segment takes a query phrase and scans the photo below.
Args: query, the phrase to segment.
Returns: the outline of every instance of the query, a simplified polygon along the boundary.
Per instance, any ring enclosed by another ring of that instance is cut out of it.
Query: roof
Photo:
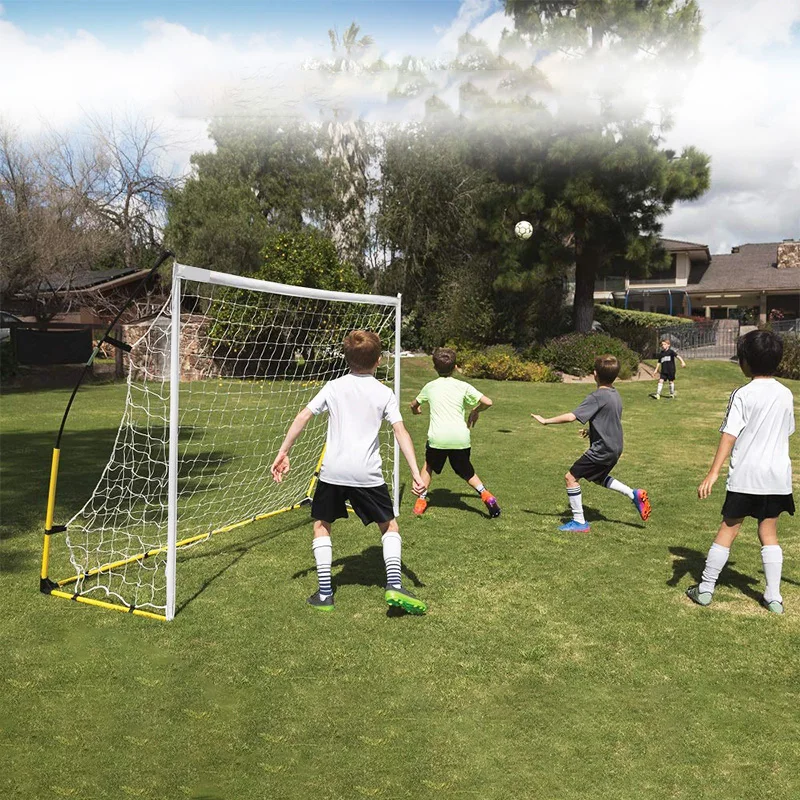
[[[66,276],[60,278],[56,277],[50,279],[54,287],[62,287],[75,291],[84,290],[97,287],[103,284],[133,275],[139,270],[133,269],[108,269],[106,270],[85,270],[74,273],[71,278]]]
[[[710,257],[709,249],[707,244],[696,243],[679,240],[662,238],[659,240],[662,247],[669,252],[688,251],[704,251]]]
[[[697,293],[739,291],[779,291],[800,292],[800,268],[777,268],[777,253],[778,243],[742,244],[735,253],[712,256],[710,265],[699,282],[686,287],[689,292]]]

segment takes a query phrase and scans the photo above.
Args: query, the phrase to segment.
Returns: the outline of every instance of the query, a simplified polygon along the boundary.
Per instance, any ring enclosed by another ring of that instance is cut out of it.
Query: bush
[[[582,376],[588,375],[593,371],[595,358],[606,353],[616,356],[620,363],[620,379],[628,379],[637,370],[640,359],[636,352],[630,349],[624,341],[603,333],[582,334],[574,333],[551,340],[540,350],[538,356],[545,363],[554,368],[573,375]]]
[[[15,377],[17,370],[17,364],[14,353],[12,344],[10,339],[0,343],[0,381],[5,382]]]
[[[792,334],[782,336],[784,348],[783,357],[776,374],[779,377],[795,380],[800,380],[800,338]]]
[[[658,330],[665,327],[692,324],[692,319],[655,313],[621,309],[606,305],[595,305],[595,320],[599,322],[607,333],[623,341],[642,358],[651,358],[658,352]]]
[[[561,375],[542,363],[523,360],[510,345],[499,345],[491,347],[479,352],[459,354],[459,360],[464,376],[472,378],[485,378],[497,380],[505,380],[535,382],[560,382]]]

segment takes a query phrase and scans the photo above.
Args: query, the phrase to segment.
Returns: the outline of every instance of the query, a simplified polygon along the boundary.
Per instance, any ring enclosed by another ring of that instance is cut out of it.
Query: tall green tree
[[[593,318],[593,290],[596,276],[614,260],[624,259],[632,269],[644,269],[658,257],[657,240],[663,218],[677,201],[697,199],[709,186],[709,158],[691,146],[679,154],[663,148],[663,134],[668,126],[668,114],[656,125],[645,114],[646,98],[642,97],[637,108],[617,103],[613,87],[598,87],[593,97],[586,97],[586,108],[597,107],[595,115],[584,112],[576,121],[555,113],[542,171],[537,180],[537,201],[526,210],[542,229],[570,244],[574,254],[575,274],[574,326],[577,331],[589,332]],[[506,0],[505,6],[516,22],[515,44],[533,50],[536,57],[559,52],[588,70],[602,71],[605,57],[635,60],[631,68],[671,69],[676,76],[693,63],[701,35],[700,14],[696,0],[548,0],[541,2]]]

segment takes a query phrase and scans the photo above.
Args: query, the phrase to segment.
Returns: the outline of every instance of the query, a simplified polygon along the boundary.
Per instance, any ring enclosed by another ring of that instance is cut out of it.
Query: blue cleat
[[[581,523],[574,520],[570,520],[570,521],[558,527],[560,531],[577,532],[585,533],[590,531],[590,526],[587,522]]]

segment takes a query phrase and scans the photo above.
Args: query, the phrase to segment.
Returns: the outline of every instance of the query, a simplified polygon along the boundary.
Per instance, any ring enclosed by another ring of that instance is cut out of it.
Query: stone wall
[[[137,322],[123,326],[123,341],[134,346],[127,360],[128,368],[132,371],[134,380],[147,380],[168,381],[170,376],[170,340],[169,317],[161,316],[154,319]],[[181,316],[181,337],[180,348],[181,370],[181,381],[203,380],[219,376],[219,365],[204,352],[204,345],[209,320],[201,315],[186,314]]]
[[[800,241],[787,241],[779,244],[777,251],[777,266],[779,269],[792,268],[800,268]]]

